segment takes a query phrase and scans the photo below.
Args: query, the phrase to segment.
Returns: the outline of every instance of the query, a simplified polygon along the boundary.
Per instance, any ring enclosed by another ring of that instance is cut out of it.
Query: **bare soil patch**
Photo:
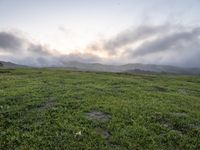
[[[97,111],[91,111],[93,112],[86,113],[87,117],[94,120],[103,121],[107,121],[112,117],[110,115],[103,112]]]
[[[189,115],[187,113],[183,112],[175,112],[177,113],[173,113],[171,114],[177,117],[187,117]]]
[[[39,106],[37,109],[40,110],[44,110],[49,109],[55,106],[56,102],[55,103],[55,98],[53,97],[49,97],[47,101]]]

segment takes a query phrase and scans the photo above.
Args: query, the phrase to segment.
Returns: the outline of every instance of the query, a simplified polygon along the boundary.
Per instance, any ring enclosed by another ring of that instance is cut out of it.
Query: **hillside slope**
[[[76,68],[80,70],[89,71],[94,71],[113,72],[138,72],[138,70],[141,70],[141,72],[150,72],[163,73],[182,74],[196,75],[200,75],[200,68],[184,68],[172,66],[166,65],[162,65],[144,64],[134,64],[116,65],[107,65],[96,63],[90,63],[72,62],[66,62],[64,65],[64,67],[69,67]]]
[[[11,62],[0,61],[0,67],[11,68],[23,68],[28,66],[16,64]]]

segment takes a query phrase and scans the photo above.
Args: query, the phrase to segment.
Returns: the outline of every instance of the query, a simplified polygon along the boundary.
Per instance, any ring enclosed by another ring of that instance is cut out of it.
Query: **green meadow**
[[[80,150],[132,150],[136,149],[159,150],[187,149],[196,150],[200,149],[200,76],[184,76],[160,74],[136,74],[114,73],[72,71],[61,69],[39,69],[24,68],[20,69],[0,69],[0,150],[39,150],[43,149]]]

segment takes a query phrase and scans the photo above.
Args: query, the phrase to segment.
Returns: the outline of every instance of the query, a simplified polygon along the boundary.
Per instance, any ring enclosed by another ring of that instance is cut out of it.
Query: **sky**
[[[200,0],[100,0],[72,0],[74,1],[65,0],[0,0],[0,60],[13,62],[26,65],[39,66],[49,66],[56,65],[61,66],[70,61],[77,61],[89,63],[117,64],[136,63],[154,64],[171,65],[183,67],[200,67]]]

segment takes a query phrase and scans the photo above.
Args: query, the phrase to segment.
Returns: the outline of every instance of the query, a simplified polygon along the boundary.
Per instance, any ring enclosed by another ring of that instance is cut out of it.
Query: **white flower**
[[[82,134],[80,130],[79,132],[75,133],[75,136],[81,136]]]

